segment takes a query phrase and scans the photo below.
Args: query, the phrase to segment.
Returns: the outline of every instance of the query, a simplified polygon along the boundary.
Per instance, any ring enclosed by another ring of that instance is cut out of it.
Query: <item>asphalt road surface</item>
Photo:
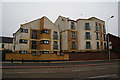
[[[111,61],[91,61],[87,62],[89,61],[83,62],[57,62],[51,63],[53,62],[45,63],[3,63],[2,70],[2,77],[5,78],[71,78],[75,80],[84,79],[88,79],[105,78],[115,78],[110,80],[120,80],[118,79],[119,75],[119,61],[117,60],[113,60]]]

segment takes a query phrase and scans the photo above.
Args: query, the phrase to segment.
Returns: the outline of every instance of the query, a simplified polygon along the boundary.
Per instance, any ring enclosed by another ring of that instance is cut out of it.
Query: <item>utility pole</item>
[[[111,54],[110,52],[111,46],[110,47],[111,43],[109,40],[109,33],[107,36],[108,45],[107,43],[108,47],[109,55],[109,62],[111,59]],[[108,21],[115,16],[110,16],[112,17],[109,17],[106,21],[107,32],[108,34]]]

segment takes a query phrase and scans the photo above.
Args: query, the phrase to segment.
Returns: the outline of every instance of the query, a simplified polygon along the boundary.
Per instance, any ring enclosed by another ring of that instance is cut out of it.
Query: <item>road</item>
[[[91,61],[87,62],[89,61],[83,62],[63,62],[55,63],[57,62],[53,63],[21,63],[17,64],[19,63],[14,64],[8,63],[3,63],[2,76],[4,78],[65,78],[84,79],[88,79],[105,78],[118,78],[119,74],[118,76],[118,67],[119,69],[118,64],[119,62],[117,60],[113,60],[111,61]]]

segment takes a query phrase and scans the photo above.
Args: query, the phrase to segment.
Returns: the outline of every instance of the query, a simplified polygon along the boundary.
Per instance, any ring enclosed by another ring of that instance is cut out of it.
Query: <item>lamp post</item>
[[[108,42],[107,46],[108,45],[109,57],[109,61],[111,59],[110,48],[109,35],[107,35]],[[107,32],[108,34],[108,21],[115,16],[110,16],[112,17],[109,17],[106,21]]]

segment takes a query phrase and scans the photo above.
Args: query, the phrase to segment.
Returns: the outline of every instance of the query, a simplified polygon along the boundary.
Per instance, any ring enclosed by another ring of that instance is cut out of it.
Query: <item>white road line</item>
[[[54,73],[51,71],[43,71],[39,72],[4,72],[9,74],[13,73],[17,73],[19,74],[26,73]]]
[[[116,76],[117,78],[117,75],[115,74],[111,75],[105,75],[101,76],[89,77],[87,78],[99,78],[110,77],[115,77]]]
[[[15,72],[18,73],[28,73],[26,72]]]
[[[92,67],[92,69],[82,70],[79,69],[75,70],[71,70],[74,72],[85,71],[96,70],[101,70],[106,68],[97,68],[93,69]]]

